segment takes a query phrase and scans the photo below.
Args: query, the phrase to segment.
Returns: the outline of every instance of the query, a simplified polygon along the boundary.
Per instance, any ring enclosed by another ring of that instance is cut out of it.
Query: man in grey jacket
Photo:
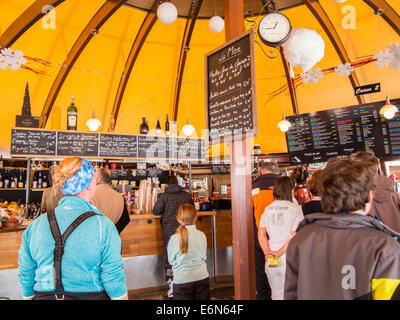
[[[399,234],[391,230],[378,220],[368,214],[373,200],[374,181],[367,166],[358,161],[343,158],[324,168],[321,179],[321,190],[322,206],[325,213],[318,213],[307,215],[297,228],[296,234],[289,244],[286,257],[287,263],[284,298],[291,300],[295,299],[308,300],[319,299],[323,300],[338,299],[400,299],[400,251]]]

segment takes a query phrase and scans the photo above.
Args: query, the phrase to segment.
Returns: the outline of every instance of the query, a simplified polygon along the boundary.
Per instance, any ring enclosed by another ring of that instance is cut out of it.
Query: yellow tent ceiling
[[[85,123],[91,116],[94,104],[97,117],[104,123],[100,131],[107,131],[111,112],[119,83],[131,46],[146,15],[145,11],[122,5],[106,22],[80,55],[59,93],[45,128],[66,129],[66,110],[73,95],[78,109],[78,130],[88,131]],[[21,114],[25,85],[29,82],[32,115],[40,116],[52,85],[69,52],[84,28],[103,4],[105,0],[66,0],[55,8],[56,20],[55,29],[44,29],[40,19],[32,26],[12,45],[11,49],[18,49],[28,56],[50,61],[50,67],[35,65],[47,75],[38,75],[28,70],[8,71],[0,70],[0,102],[2,122],[0,129],[0,152],[4,157],[9,155],[11,129],[15,124],[15,115]],[[171,119],[177,68],[186,19],[178,18],[172,25],[165,25],[157,21],[142,48],[130,76],[122,102],[115,132],[138,134],[142,116],[146,116],[151,128],[155,128],[158,116],[163,126],[167,113]],[[398,34],[362,0],[349,0],[343,3],[337,3],[333,0],[321,0],[320,3],[327,13],[342,41],[352,62],[385,49],[389,44],[400,43]],[[289,94],[279,95],[268,102],[271,93],[287,82],[281,58],[271,59],[266,57],[258,45],[255,45],[259,136],[253,142],[260,144],[263,153],[287,152],[285,136],[276,126],[282,115],[282,108],[287,116],[293,113]],[[208,19],[198,19],[191,40],[183,77],[178,117],[178,129],[183,128],[189,111],[191,123],[195,125],[198,135],[205,126],[204,85],[204,55],[225,42],[225,32],[214,33],[208,29]],[[304,84],[297,89],[298,104],[300,113],[358,104],[348,77],[330,73],[315,84]],[[400,98],[400,72],[387,67],[379,68],[371,63],[355,70],[361,85],[381,82],[383,92],[364,96],[366,102],[383,100],[387,94],[392,98]],[[316,30],[325,40],[325,56],[316,66],[322,69],[337,66],[341,61],[321,26],[306,6],[302,5],[284,11],[291,21],[293,28],[306,28]],[[35,0],[0,0],[0,36]],[[344,29],[342,23],[346,15],[341,10],[346,6],[352,6],[355,10],[355,29]],[[396,11],[400,11],[400,0],[386,0]],[[58,111],[61,116],[61,127],[53,120]],[[295,67],[296,74],[302,72],[300,68]],[[268,47],[262,45],[267,52]]]

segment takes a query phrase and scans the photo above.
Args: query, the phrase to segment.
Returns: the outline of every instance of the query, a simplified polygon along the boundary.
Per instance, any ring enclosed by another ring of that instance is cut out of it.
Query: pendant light
[[[87,120],[86,124],[89,128],[90,131],[97,131],[101,124],[100,120],[97,119],[95,115],[95,79],[96,53],[96,42],[94,39],[94,55],[93,62],[94,60],[93,77],[93,107],[92,116],[93,117],[88,120]],[[93,29],[91,32],[93,36],[97,35],[99,30]]]
[[[216,14],[216,2],[214,2],[215,10],[214,16],[209,20],[209,26],[210,30],[216,33],[217,33],[221,32],[224,28],[224,21],[221,17]]]
[[[285,118],[284,112],[283,115],[281,122],[280,120],[277,126],[281,129],[280,130],[283,132],[287,132],[291,126],[291,123],[287,120]]]
[[[194,126],[190,124],[189,115],[189,91],[188,89],[187,98],[187,123],[182,129],[183,133],[188,137],[189,137],[193,134],[195,130]]]
[[[383,105],[379,112],[381,116],[383,116],[387,119],[392,119],[395,115],[398,110],[396,106],[390,103],[388,96],[386,96],[386,102],[384,106]]]
[[[161,4],[160,4],[157,10],[157,16],[160,21],[165,24],[169,24],[173,23],[176,19],[178,15],[178,13],[177,9],[173,3],[169,2],[165,2]]]

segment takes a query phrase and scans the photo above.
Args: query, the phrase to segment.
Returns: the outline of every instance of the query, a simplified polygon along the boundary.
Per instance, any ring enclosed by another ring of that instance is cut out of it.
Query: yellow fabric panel
[[[400,280],[396,279],[372,279],[371,284],[372,292],[372,296],[373,300],[390,300],[393,294],[400,283]]]
[[[66,109],[70,103],[71,95],[75,97],[78,110],[78,130],[88,130],[84,123],[91,116],[94,96],[96,116],[104,123],[100,131],[106,131],[119,82],[130,49],[146,13],[143,11],[123,6],[102,27],[98,36],[87,45],[64,84],[55,103],[60,113],[60,129],[65,129]],[[69,51],[84,28],[104,1],[80,0],[68,0],[56,8],[56,30],[44,30],[39,21],[33,26],[14,44],[13,49],[21,49],[26,55],[50,61],[53,67],[43,68],[49,75],[37,75],[29,71],[21,70],[13,72],[0,70],[0,109],[6,122],[0,127],[0,154],[9,154],[11,129],[15,123],[15,115],[20,114],[26,82],[29,82],[33,116],[39,116],[54,80]],[[142,115],[147,117],[150,128],[154,130],[158,117],[163,128],[167,112],[172,119],[172,113],[177,67],[186,20],[179,17],[172,25],[165,25],[157,21],[138,57],[123,97],[116,129],[118,133],[138,133]],[[286,79],[281,58],[271,59],[266,57],[256,43],[255,50],[257,103],[258,115],[258,135],[249,145],[260,144],[263,153],[287,152],[285,136],[276,126],[284,111],[286,116],[292,114],[291,101],[288,92],[269,100],[271,92],[286,83]],[[372,55],[392,43],[399,43],[398,36],[384,20],[380,22],[382,33],[378,32],[379,19],[363,1],[351,0],[339,4],[330,0],[320,0],[321,4],[325,9],[341,38],[350,57],[354,61],[363,56]],[[196,23],[187,57],[179,104],[178,129],[182,129],[187,120],[188,108],[191,122],[195,127],[197,136],[201,136],[205,128],[204,55],[225,42],[225,31],[215,34],[208,29],[208,20],[199,19]],[[327,75],[316,84],[308,83],[298,87],[297,94],[299,109],[303,113],[358,104],[348,78],[333,73]],[[355,69],[361,85],[377,82],[382,83],[382,92],[364,96],[367,102],[382,100],[388,95],[393,98],[400,98],[399,72],[385,67],[381,69],[372,64]],[[302,27],[316,30],[323,38],[326,45],[324,57],[316,66],[322,69],[338,65],[341,61],[319,23],[305,6],[298,6],[284,12],[290,19],[294,28]],[[0,0],[0,32],[4,31],[33,1],[23,0],[14,1]],[[344,15],[341,10],[346,6],[354,6],[356,15],[356,29],[344,29],[342,23]],[[225,144],[210,147],[209,152],[215,155],[229,153],[229,149]],[[96,88],[93,92],[94,45],[96,48]],[[395,10],[400,10],[400,0],[389,0]],[[54,128],[51,119],[55,111],[50,116],[47,128]],[[294,67],[296,74],[302,72],[301,68]],[[270,50],[258,40],[264,50]]]

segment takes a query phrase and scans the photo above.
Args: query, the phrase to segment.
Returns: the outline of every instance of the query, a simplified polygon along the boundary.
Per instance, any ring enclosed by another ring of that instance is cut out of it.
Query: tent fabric
[[[46,126],[47,129],[66,130],[66,112],[73,95],[78,109],[78,131],[88,131],[85,123],[91,116],[94,105],[96,115],[102,122],[101,132],[107,132],[111,113],[119,82],[132,44],[146,14],[143,10],[122,5],[101,28],[98,34],[88,44],[76,62],[59,93]],[[66,0],[55,8],[55,29],[45,29],[40,19],[14,43],[11,48],[21,50],[25,55],[49,61],[51,66],[36,65],[45,75],[38,74],[22,69],[16,71],[0,70],[0,106],[3,123],[0,127],[0,154],[4,157],[9,156],[11,140],[11,128],[15,126],[15,116],[21,113],[26,83],[29,83],[32,116],[39,116],[56,76],[77,38],[104,1],[82,0]],[[174,23],[167,25],[156,22],[140,52],[129,79],[120,109],[115,132],[137,134],[143,116],[147,117],[150,128],[154,130],[158,117],[163,127],[167,113],[171,121],[178,60],[186,22],[184,18],[178,18]],[[381,50],[385,50],[389,44],[400,43],[399,35],[363,1],[351,0],[341,3],[330,0],[321,0],[320,3],[327,13],[343,42],[351,61],[356,61],[362,57],[371,56]],[[263,153],[287,152],[285,136],[277,126],[284,110],[285,116],[293,114],[290,98],[287,92],[270,99],[270,94],[287,82],[280,55],[274,59],[268,58],[256,43],[255,51],[258,122],[258,135],[253,142],[259,144]],[[208,19],[199,19],[196,23],[190,43],[182,84],[177,123],[179,131],[186,123],[188,114],[198,136],[205,127],[204,55],[225,42],[225,32],[213,33],[208,27]],[[348,77],[332,73],[327,75],[317,83],[307,83],[297,89],[299,112],[304,113],[358,104]],[[382,83],[382,92],[363,96],[367,102],[384,100],[386,95],[392,98],[400,98],[400,70],[394,70],[387,67],[380,68],[371,63],[355,70],[361,85],[378,82]],[[317,31],[325,41],[325,57],[315,66],[323,69],[336,66],[341,63],[336,51],[321,26],[306,6],[302,5],[284,11],[295,29],[302,27]],[[35,1],[30,0],[0,0],[0,35]],[[346,6],[354,9],[355,17],[354,29],[346,27],[347,11],[343,11]],[[400,0],[386,0],[398,13],[400,9]],[[230,153],[226,147],[215,152]],[[302,72],[301,68],[293,67],[296,74]],[[267,53],[270,49],[258,41]]]

